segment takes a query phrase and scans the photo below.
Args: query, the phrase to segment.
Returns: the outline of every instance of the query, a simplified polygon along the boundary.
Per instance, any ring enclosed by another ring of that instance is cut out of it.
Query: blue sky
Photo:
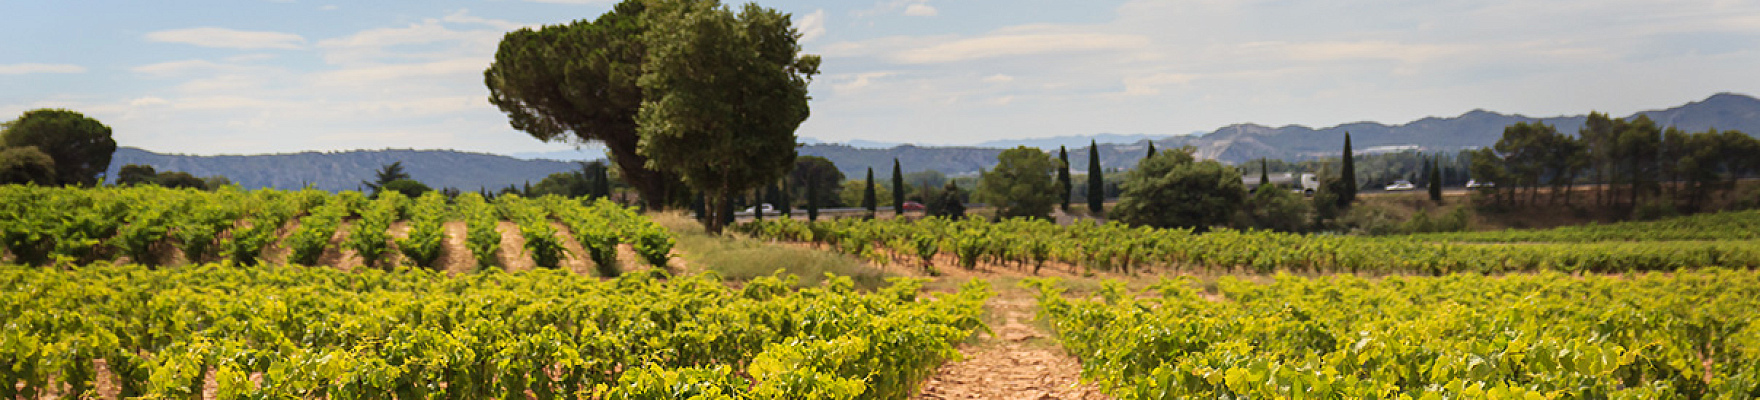
[[[1429,116],[1454,116],[1475,108],[1540,116],[1606,111],[1617,115],[1678,105],[1724,91],[1760,95],[1760,2],[1748,0],[1330,0],[1160,0],[1148,1],[944,0],[821,1],[763,1],[759,4],[793,14],[807,52],[825,56],[824,73],[812,83],[813,115],[797,134],[829,141],[865,140],[943,145],[1006,139],[1101,133],[1181,134],[1244,122],[1322,126],[1365,120],[1400,123]],[[567,144],[542,143],[508,127],[505,117],[487,102],[482,76],[504,31],[595,18],[613,3],[601,0],[389,1],[6,1],[0,21],[0,121],[43,106],[79,110],[113,127],[119,144],[163,152],[221,154],[388,148],[443,148],[501,153],[564,150]]]

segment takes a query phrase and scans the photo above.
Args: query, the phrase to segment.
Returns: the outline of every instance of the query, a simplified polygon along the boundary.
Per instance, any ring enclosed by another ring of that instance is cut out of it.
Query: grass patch
[[[651,219],[672,231],[678,238],[677,246],[689,263],[699,270],[712,271],[729,281],[746,281],[756,277],[771,275],[779,271],[797,276],[802,286],[817,286],[823,281],[827,273],[850,277],[859,289],[870,290],[886,286],[888,274],[873,268],[856,258],[827,251],[768,242],[729,232],[719,236],[708,235],[699,223],[683,213],[671,212],[649,215]]]

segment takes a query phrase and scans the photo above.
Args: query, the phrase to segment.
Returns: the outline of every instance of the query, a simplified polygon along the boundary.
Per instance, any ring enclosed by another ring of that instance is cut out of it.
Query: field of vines
[[[814,243],[855,256],[929,268],[937,255],[950,255],[961,268],[975,268],[982,264],[1037,272],[1043,268],[1069,268],[1071,272],[1092,271],[1132,272],[1147,269],[1178,272],[1271,273],[1282,271],[1312,273],[1390,273],[1423,274],[1529,272],[1543,271],[1617,273],[1713,267],[1748,269],[1760,266],[1760,241],[1749,240],[1760,213],[1745,212],[1644,224],[1687,226],[1675,229],[1607,228],[1570,228],[1526,234],[1535,238],[1584,236],[1603,239],[1509,242],[1467,239],[1493,236],[1497,233],[1373,237],[1304,234],[1219,229],[1197,235],[1190,230],[1131,227],[1115,223],[1058,225],[1044,220],[1015,219],[993,222],[976,219],[953,220],[941,218],[872,220],[842,219],[829,221],[767,220],[743,224],[735,228],[760,238]],[[1612,240],[1613,232],[1628,229],[1619,235],[1633,240]]]
[[[243,268],[216,264],[161,269],[100,264],[66,269],[0,265],[0,366],[0,398],[81,398],[107,386],[106,396],[198,399],[208,381],[216,385],[218,398],[441,399],[535,398],[653,399],[816,398],[905,398],[940,362],[957,356],[953,346],[981,327],[981,305],[992,293],[978,280],[957,292],[919,297],[922,280],[902,279],[874,292],[859,293],[847,278],[833,279],[821,287],[795,290],[790,277],[760,277],[734,290],[712,276],[670,277],[656,269],[605,280],[554,270],[536,270],[512,274],[494,271],[451,277],[439,272],[416,269],[395,272],[278,266]]]
[[[1106,284],[1092,296],[1070,296],[1053,280],[1027,281],[1038,290],[1041,317],[1048,321],[1066,350],[1080,359],[1084,377],[1121,399],[1229,398],[1392,399],[1745,399],[1760,398],[1760,326],[1752,325],[1760,314],[1760,273],[1714,269],[1691,272],[1573,276],[1556,273],[1516,274],[1494,277],[1466,274],[1443,277],[1393,277],[1370,279],[1345,274],[1316,279],[1280,275],[1263,284],[1223,276],[1210,294],[1189,280],[1168,280],[1135,294],[1117,283]]]
[[[179,259],[186,263],[226,262],[238,265],[263,265],[272,245],[285,250],[285,263],[321,266],[325,252],[359,255],[364,265],[388,269],[400,266],[435,268],[446,237],[443,225],[454,220],[466,224],[466,247],[482,268],[494,268],[502,239],[496,225],[505,220],[514,223],[525,240],[525,250],[540,268],[555,268],[566,255],[562,240],[576,240],[588,254],[576,255],[596,261],[598,276],[617,276],[617,247],[628,244],[648,264],[665,266],[675,240],[669,231],[626,208],[607,201],[585,202],[552,196],[530,199],[508,194],[490,201],[475,193],[465,193],[451,200],[433,191],[413,200],[391,191],[372,199],[355,192],[331,193],[313,190],[295,191],[223,189],[213,192],[159,188],[155,186],[87,189],[0,185],[0,246],[14,263],[30,265],[81,265],[97,261],[126,261],[148,265],[163,265]],[[392,226],[404,222],[409,234],[394,238]]]
[[[1608,241],[1707,241],[1760,240],[1760,210],[1709,213],[1651,221],[1580,225],[1540,230],[1522,230],[1514,229],[1498,231],[1438,233],[1414,235],[1414,237],[1426,240],[1487,243],[1539,242],[1574,243]]]

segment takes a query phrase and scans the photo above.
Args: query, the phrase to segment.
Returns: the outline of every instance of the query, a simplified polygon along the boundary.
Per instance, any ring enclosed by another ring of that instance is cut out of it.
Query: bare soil
[[[470,273],[476,269],[478,261],[465,245],[467,231],[465,221],[450,221],[443,224],[444,235],[443,244],[436,262],[437,267],[451,275]]]
[[[993,334],[979,333],[976,342],[959,346],[965,360],[944,364],[924,385],[922,389],[913,399],[1110,399],[1093,386],[1079,382],[1081,368],[1077,360],[1064,352],[1047,333],[1031,323],[1037,303],[1026,290],[1015,288],[1000,288],[1000,293],[988,302]]]
[[[535,268],[535,264],[524,248],[525,240],[515,223],[508,221],[500,221],[496,228],[500,232],[502,241],[497,256],[499,265],[509,272],[513,272],[530,270]]]

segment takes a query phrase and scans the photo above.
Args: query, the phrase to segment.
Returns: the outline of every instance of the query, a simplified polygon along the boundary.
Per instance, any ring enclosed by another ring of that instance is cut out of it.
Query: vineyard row
[[[464,193],[451,201],[436,192],[412,199],[391,191],[371,200],[354,191],[335,194],[314,190],[292,191],[260,190],[247,192],[230,189],[208,192],[150,187],[75,189],[9,185],[0,188],[0,247],[18,263],[36,265],[58,263],[74,265],[126,257],[131,261],[150,265],[162,263],[173,250],[192,262],[228,262],[239,265],[259,265],[272,253],[280,261],[302,265],[320,265],[326,251],[358,254],[365,264],[389,268],[400,264],[435,269],[447,236],[444,225],[453,220],[465,224],[464,245],[482,268],[497,266],[498,252],[520,250],[540,268],[556,268],[567,255],[565,240],[576,240],[586,254],[575,255],[595,261],[600,276],[616,276],[618,245],[629,245],[646,263],[665,267],[675,240],[669,231],[628,209],[606,201],[587,203],[553,196],[531,199],[503,195],[491,203],[475,193]],[[524,249],[503,249],[499,224],[510,220],[524,239]],[[393,236],[393,225],[401,221],[407,226],[407,235]],[[347,238],[333,244],[339,235]]]

